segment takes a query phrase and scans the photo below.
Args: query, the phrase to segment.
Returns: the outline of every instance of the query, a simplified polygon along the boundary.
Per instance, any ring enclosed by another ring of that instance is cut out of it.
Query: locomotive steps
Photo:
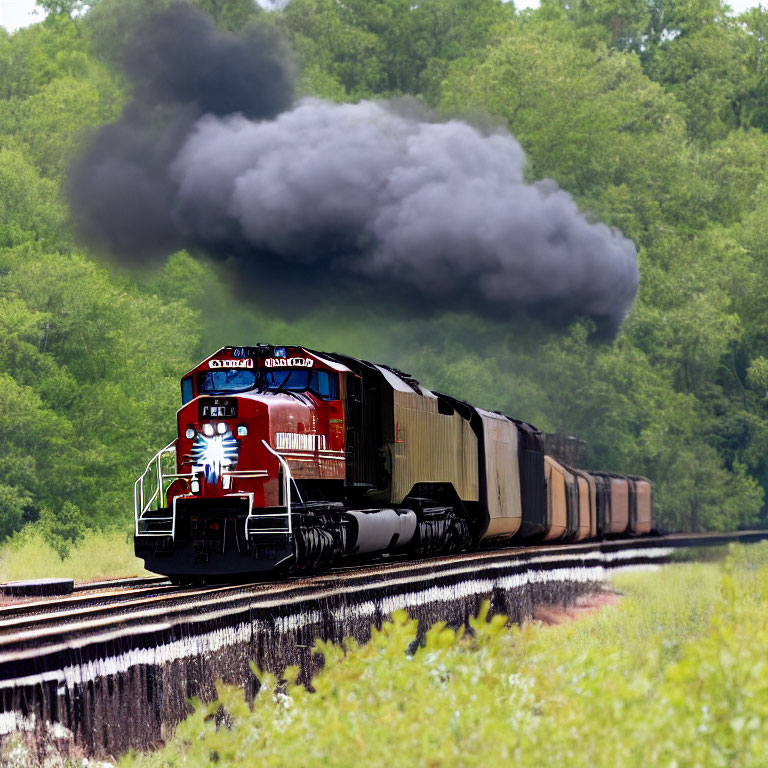
[[[343,570],[288,581],[181,590],[156,581],[58,600],[34,601],[0,609],[0,734],[26,731],[41,744],[52,723],[68,734],[69,742],[95,756],[117,755],[131,747],[143,749],[157,745],[186,714],[188,697],[213,698],[217,678],[254,690],[259,685],[249,668],[252,660],[259,669],[279,674],[289,663],[299,665],[306,680],[314,669],[311,649],[316,638],[338,641],[348,635],[363,643],[369,636],[371,625],[379,625],[397,609],[406,609],[425,628],[440,620],[454,626],[464,624],[489,599],[492,612],[506,614],[515,622],[531,617],[535,607],[568,604],[601,587],[606,571],[617,567],[668,562],[679,548],[768,539],[768,530],[733,534],[682,535],[551,547],[531,547],[468,553],[419,561],[401,561]]]

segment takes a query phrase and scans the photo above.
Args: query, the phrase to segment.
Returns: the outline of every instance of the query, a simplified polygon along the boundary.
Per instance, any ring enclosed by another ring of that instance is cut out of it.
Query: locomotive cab
[[[135,487],[135,542],[137,555],[144,558],[147,569],[182,577],[273,570],[293,558],[293,508],[304,503],[302,487],[321,485],[330,504],[345,478],[344,417],[345,366],[299,348],[277,348],[264,345],[253,348],[224,347],[184,376],[181,383],[182,406],[177,413],[177,438],[155,456]]]

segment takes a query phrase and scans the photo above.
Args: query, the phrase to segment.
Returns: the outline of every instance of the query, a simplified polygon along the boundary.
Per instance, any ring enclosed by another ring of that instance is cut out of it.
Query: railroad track
[[[263,600],[282,595],[287,604],[307,594],[321,595],[329,591],[354,590],[361,585],[394,579],[402,583],[421,579],[447,569],[469,575],[478,567],[488,568],[495,564],[518,560],[527,567],[539,560],[547,564],[598,554],[602,557],[601,566],[606,567],[612,556],[621,558],[622,553],[631,553],[628,563],[647,561],[654,550],[701,545],[713,546],[735,540],[750,541],[768,537],[768,532],[750,532],[735,534],[719,534],[683,535],[554,546],[535,546],[497,549],[415,560],[397,560],[338,568],[309,576],[296,576],[279,581],[268,581],[199,587],[177,587],[162,578],[119,580],[81,586],[83,594],[53,599],[35,599],[0,607],[0,663],[4,653],[21,648],[37,648],[54,640],[63,641],[92,632],[103,631],[111,626],[138,625],[198,612],[214,611],[224,606],[234,609],[255,599]]]
[[[175,587],[163,578],[156,584],[141,586],[124,587],[116,583],[112,586],[107,586],[107,582],[100,584],[97,588],[87,587],[75,588],[76,594],[70,596],[35,598],[31,598],[10,603],[0,606],[0,623],[4,620],[55,611],[60,612],[85,606],[103,604],[109,602],[116,602],[129,601],[140,596],[165,593],[173,591],[181,591],[180,587]]]
[[[768,530],[731,534],[678,535],[628,540],[490,550],[416,560],[397,560],[343,568],[290,580],[192,588],[176,588],[163,580],[103,583],[68,598],[27,601],[0,609],[0,734],[28,724],[56,720],[79,734],[92,754],[117,753],[129,747],[144,748],[186,713],[186,699],[195,693],[212,694],[212,681],[220,677],[246,686],[254,684],[248,663],[252,660],[262,669],[278,672],[290,663],[311,671],[311,649],[315,638],[338,640],[347,635],[364,642],[372,624],[380,623],[398,609],[405,609],[428,625],[440,619],[456,625],[475,614],[482,600],[491,600],[492,609],[519,621],[532,613],[533,605],[570,601],[598,586],[608,569],[630,565],[668,562],[682,548],[768,539]],[[115,713],[127,697],[137,697],[138,720]],[[93,717],[104,719],[93,729]]]
[[[566,545],[501,548],[449,555],[440,555],[414,560],[403,558],[339,567],[312,575],[296,576],[283,579],[189,587],[174,586],[166,577],[145,577],[76,584],[73,596],[30,599],[0,606],[0,642],[15,631],[41,627],[59,621],[63,626],[71,622],[97,617],[104,617],[135,609],[142,611],[160,605],[174,606],[192,602],[197,605],[208,596],[223,601],[240,594],[294,592],[298,586],[320,586],[330,582],[366,580],[371,577],[400,572],[416,574],[457,564],[480,562],[485,564],[499,560],[524,557],[546,557],[598,551],[652,550],[659,547],[715,546],[733,541],[753,541],[768,537],[768,531],[746,531],[735,534],[680,534],[642,539],[617,540]]]
[[[86,582],[76,583],[74,587],[74,592],[78,592],[93,591],[105,589],[128,588],[163,585],[171,584],[169,579],[163,576],[149,576],[145,577],[122,578],[95,582]]]
[[[63,621],[85,616],[90,612],[94,615],[129,604],[144,605],[150,603],[157,598],[176,596],[186,599],[207,593],[216,594],[222,587],[225,592],[257,588],[264,585],[272,585],[283,588],[298,580],[306,580],[307,577],[293,577],[267,581],[240,582],[236,584],[216,583],[198,587],[174,585],[165,577],[145,577],[133,579],[123,579],[74,585],[75,595],[55,597],[33,597],[0,606],[0,635],[24,626],[48,623],[56,616]],[[331,574],[350,574],[356,571],[372,569],[370,564],[338,568],[315,575],[320,579]]]

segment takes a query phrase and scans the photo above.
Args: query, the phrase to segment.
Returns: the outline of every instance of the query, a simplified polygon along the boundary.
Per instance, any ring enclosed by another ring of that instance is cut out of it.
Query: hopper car
[[[390,555],[416,556],[507,544],[569,542],[650,533],[652,526],[651,483],[642,477],[576,469],[545,453],[543,434],[532,425],[428,389],[403,371],[338,354],[323,353],[301,347],[264,345],[221,348],[182,377],[176,438],[154,456],[134,485],[135,551],[148,569],[180,582],[329,567],[346,559]]]

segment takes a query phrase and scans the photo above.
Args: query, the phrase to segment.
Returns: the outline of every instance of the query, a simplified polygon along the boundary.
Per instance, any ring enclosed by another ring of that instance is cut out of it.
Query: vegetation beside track
[[[502,617],[475,619],[471,637],[437,625],[429,631],[424,647],[412,648],[417,626],[401,612],[364,646],[318,643],[317,651],[325,657],[325,668],[313,679],[314,693],[294,684],[295,670],[289,670],[287,686],[268,676],[250,709],[239,689],[219,685],[219,700],[208,706],[195,701],[195,712],[179,726],[175,740],[159,753],[125,757],[122,768],[259,765],[270,766],[328,765],[337,766],[456,766],[513,764],[523,766],[763,765],[768,745],[768,625],[764,619],[768,597],[768,543],[732,548],[726,564],[672,565],[657,573],[618,574],[613,581],[625,597],[619,603],[570,623],[550,626],[536,624],[507,628]]]
[[[72,578],[79,582],[115,578],[147,575],[142,562],[134,556],[132,538],[121,531],[106,532],[88,529],[74,541],[57,539],[39,525],[29,525],[7,540],[0,549],[0,581],[9,581],[39,578]]]

